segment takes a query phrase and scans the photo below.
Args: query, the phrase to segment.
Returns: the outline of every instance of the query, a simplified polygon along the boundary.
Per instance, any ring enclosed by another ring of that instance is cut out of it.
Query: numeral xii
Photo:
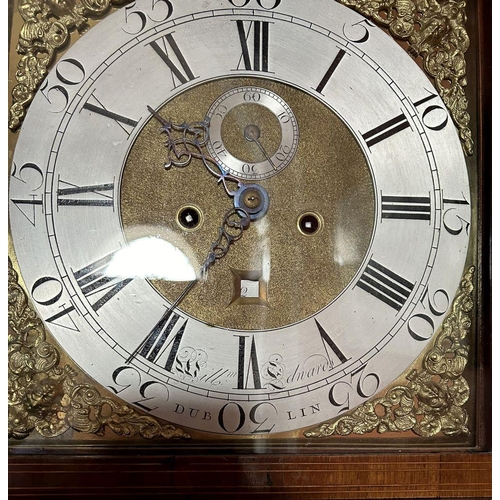
[[[266,21],[250,21],[248,30],[245,29],[245,22],[242,20],[236,20],[237,27],[242,53],[237,69],[243,69],[251,71],[256,71],[269,72],[269,43],[270,23]],[[253,40],[251,35],[253,30]]]

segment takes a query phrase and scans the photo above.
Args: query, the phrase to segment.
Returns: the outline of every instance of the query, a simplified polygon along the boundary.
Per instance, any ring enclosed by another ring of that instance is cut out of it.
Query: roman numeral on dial
[[[341,364],[346,362],[349,360],[333,340],[328,334],[321,324],[315,319],[315,322],[321,337],[329,361],[332,365],[336,365],[331,358],[327,346],[333,352]]]
[[[410,127],[408,120],[402,112],[401,114],[390,120],[378,126],[362,135],[363,138],[369,148],[394,135]]]
[[[110,207],[114,207],[114,183],[106,183],[89,186],[79,186],[63,181],[59,179],[57,194],[57,206],[87,206]],[[65,187],[60,187],[64,185]]]
[[[399,311],[408,299],[415,285],[372,259],[371,258],[364,272],[356,285],[357,286],[396,310]]]
[[[91,304],[94,311],[98,311],[101,308],[134,279],[130,278],[121,279],[108,274],[108,267],[116,253],[116,251],[74,273],[74,276],[84,296],[90,300],[90,297],[97,297],[97,300]]]
[[[180,50],[172,34],[168,34],[158,40],[153,41],[149,44],[171,71],[173,86],[175,88],[180,85],[184,84],[196,78],[183,54]],[[177,61],[176,63],[169,54],[170,50],[174,54]]]
[[[321,93],[332,77],[337,68],[342,60],[346,54],[345,50],[340,50],[337,54],[328,70],[321,81],[316,90],[319,93]]]
[[[149,334],[147,341],[139,352],[140,355],[152,362],[156,362],[170,346],[170,351],[165,366],[166,371],[172,372],[172,368],[176,358],[186,327],[188,320],[185,320],[176,333],[173,332],[181,319],[179,315],[168,310],[162,317]]]
[[[266,21],[252,21],[248,23],[248,28],[246,29],[244,20],[236,20],[239,38],[242,50],[242,54],[237,69],[239,70],[243,69],[251,71],[256,71],[269,72],[269,29],[270,23]],[[253,30],[253,44],[250,38]]]
[[[251,337],[244,336],[236,336],[239,340],[238,349],[238,364],[237,385],[237,389],[247,389],[251,388],[256,389],[262,389],[262,384],[260,374],[254,335],[251,338],[250,345],[250,352],[247,354],[247,340]],[[250,386],[250,376],[253,383],[253,387]]]
[[[382,195],[382,218],[387,219],[425,220],[430,221],[431,219],[431,204],[430,197],[402,196],[392,196]]]
[[[137,125],[138,121],[115,112],[108,109],[98,100],[93,92],[87,101],[83,106],[81,110],[85,109],[91,112],[99,115],[104,117],[112,119],[127,135],[129,138],[133,130]],[[92,102],[88,101],[92,100]]]

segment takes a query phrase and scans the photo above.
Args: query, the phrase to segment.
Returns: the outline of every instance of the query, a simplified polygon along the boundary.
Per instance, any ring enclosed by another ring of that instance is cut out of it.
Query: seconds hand
[[[274,170],[278,170],[260,142],[259,140],[260,136],[260,130],[258,126],[253,124],[245,126],[244,135],[245,139],[256,144],[262,153],[268,161]]]

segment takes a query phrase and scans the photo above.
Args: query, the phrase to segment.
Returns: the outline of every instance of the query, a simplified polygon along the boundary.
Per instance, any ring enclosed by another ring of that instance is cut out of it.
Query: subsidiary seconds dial
[[[293,112],[285,101],[278,95],[268,89],[257,87],[241,87],[230,90],[219,97],[208,110],[207,116],[210,120],[210,139],[208,149],[221,168],[236,177],[247,179],[262,179],[270,177],[283,170],[292,160],[298,147],[299,135],[297,121]]]

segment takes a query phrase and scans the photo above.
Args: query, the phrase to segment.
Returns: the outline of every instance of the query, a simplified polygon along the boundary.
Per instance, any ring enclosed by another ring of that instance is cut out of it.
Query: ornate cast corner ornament
[[[464,90],[467,84],[465,54],[471,42],[466,30],[466,0],[336,0],[344,5],[352,8],[389,30],[393,37],[405,41],[409,44],[408,51],[413,57],[422,57],[424,70],[434,79],[435,86],[451,114],[459,132],[464,151],[468,156],[473,153],[472,133],[469,127],[470,116],[467,110],[469,104]]]
[[[409,43],[408,52],[414,57],[422,56],[425,70],[434,80],[436,88],[450,112],[457,127],[466,154],[471,155],[473,151],[472,135],[469,126],[470,118],[465,90],[467,84],[465,54],[470,42],[465,26],[466,20],[466,0],[347,0],[336,0],[341,3],[356,10],[389,30],[393,36]],[[13,104],[10,111],[9,128],[14,131],[20,126],[26,111],[56,55],[66,44],[72,31],[85,29],[89,18],[95,18],[107,12],[111,5],[124,5],[132,0],[20,0],[19,11],[25,22],[20,32],[17,50],[21,56],[16,73],[17,84],[12,91]]]
[[[335,435],[365,434],[375,431],[380,433],[413,431],[417,436],[430,437],[441,433],[447,436],[469,434],[467,413],[463,406],[469,398],[470,392],[468,384],[462,374],[467,364],[469,351],[468,336],[472,324],[471,313],[474,307],[473,291],[474,268],[470,267],[464,276],[450,313],[444,321],[432,347],[425,354],[420,370],[413,369],[406,377],[409,382],[405,385],[400,385],[390,388],[385,395],[367,402],[350,414],[328,422],[307,431],[304,435],[310,438],[327,437]]]
[[[29,436],[35,430],[44,437],[57,437],[70,430],[102,436],[108,429],[120,436],[130,437],[138,435],[144,438],[187,439],[191,436],[169,424],[162,424],[152,417],[140,414],[128,406],[119,404],[112,399],[101,395],[98,389],[89,384],[77,382],[77,372],[69,366],[60,367],[60,356],[57,348],[47,340],[46,333],[41,320],[30,306],[25,292],[19,283],[18,276],[9,257],[8,298],[9,343],[8,356],[8,393],[9,397],[8,428],[9,438],[23,439]]]
[[[19,34],[17,52],[21,57],[18,63],[15,76],[17,83],[12,92],[12,104],[9,117],[9,129],[16,130],[21,124],[28,107],[41,83],[47,74],[51,64],[55,61],[57,53],[65,47],[73,31],[77,30],[82,33],[88,26],[88,19],[96,18],[106,13],[112,5],[123,5],[131,0],[19,0],[18,10],[24,22]]]

